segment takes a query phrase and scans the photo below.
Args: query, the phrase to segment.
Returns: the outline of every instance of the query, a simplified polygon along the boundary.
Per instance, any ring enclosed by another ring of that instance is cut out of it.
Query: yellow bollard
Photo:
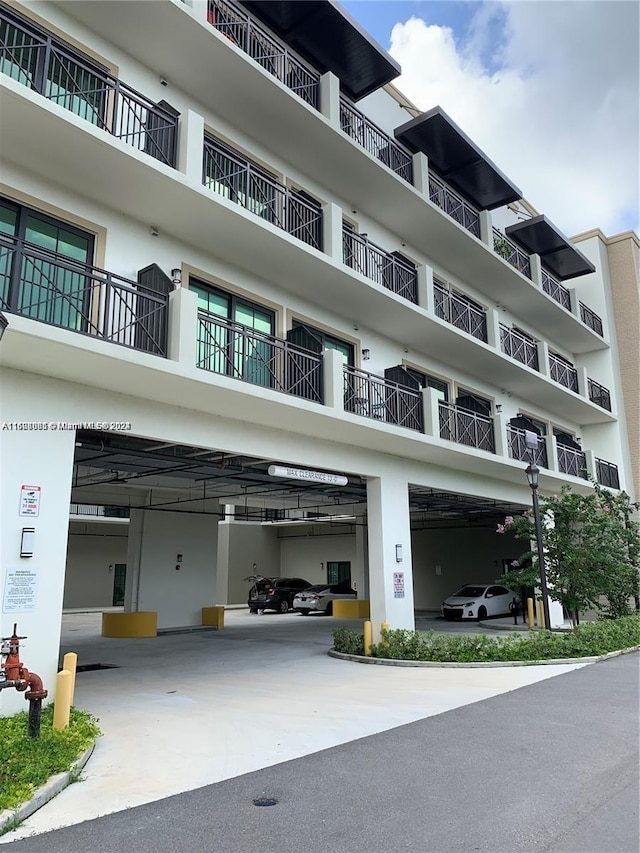
[[[538,621],[538,626],[542,629],[546,628],[545,624],[543,604],[541,599],[537,599]]]
[[[535,625],[534,608],[534,604],[533,599],[529,597],[527,600],[527,618],[529,629],[533,629]]]
[[[372,636],[372,622],[368,620],[364,622],[364,652],[365,656],[371,656]]]
[[[71,692],[72,684],[72,674],[67,670],[62,670],[57,674],[53,724],[53,728],[59,730],[65,729],[69,725]]]
[[[71,674],[71,684],[70,705],[74,706],[75,685],[76,679],[77,657],[78,659],[77,653],[69,652],[63,657],[63,670],[69,671]]]

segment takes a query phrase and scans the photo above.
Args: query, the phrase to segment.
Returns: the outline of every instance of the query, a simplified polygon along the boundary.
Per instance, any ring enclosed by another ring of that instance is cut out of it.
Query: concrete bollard
[[[75,688],[76,678],[77,661],[78,657],[76,652],[68,652],[63,659],[63,670],[69,671],[72,675],[71,682],[70,707],[74,705]]]
[[[371,656],[372,636],[372,625],[371,621],[367,620],[363,624],[364,636],[364,652],[365,656]]]
[[[72,676],[68,670],[62,670],[57,674],[53,723],[53,728],[57,730],[65,729],[69,724],[71,702]]]
[[[542,599],[538,599],[537,602],[538,622],[538,626],[542,629],[546,628],[544,616],[544,611]]]
[[[534,604],[533,599],[529,597],[527,600],[527,618],[529,629],[533,629],[535,625],[534,610]]]

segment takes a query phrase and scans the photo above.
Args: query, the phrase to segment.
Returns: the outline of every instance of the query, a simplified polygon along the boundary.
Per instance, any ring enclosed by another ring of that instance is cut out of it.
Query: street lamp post
[[[551,629],[549,607],[548,591],[547,584],[543,542],[538,497],[538,489],[539,469],[532,461],[526,468],[527,479],[532,492],[532,496],[539,568],[545,627]]]

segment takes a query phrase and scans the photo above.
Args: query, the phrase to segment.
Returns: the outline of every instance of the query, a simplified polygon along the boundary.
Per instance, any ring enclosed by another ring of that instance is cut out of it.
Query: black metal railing
[[[584,452],[575,449],[559,443],[557,445],[557,453],[558,469],[561,473],[568,474],[585,479],[587,479],[586,458]]]
[[[175,168],[178,115],[175,110],[155,103],[100,68],[90,64],[70,48],[44,31],[25,25],[7,13],[5,9],[0,9],[0,70],[9,76],[67,110],[133,147],[170,166]]]
[[[507,437],[509,457],[516,460],[529,462],[533,461],[537,466],[548,468],[546,442],[543,437],[538,437],[536,448],[529,448],[526,443],[525,430],[507,424]]]
[[[618,467],[613,463],[597,458],[595,459],[596,477],[598,484],[611,488],[620,490],[620,485]]]
[[[391,424],[422,432],[423,428],[423,420],[422,397],[420,393],[379,376],[345,365],[343,369],[344,373],[344,407],[347,412]]]
[[[591,309],[582,302],[579,303],[581,321],[600,336],[603,337],[603,326],[602,319]]]
[[[221,318],[201,310],[198,315],[197,357],[196,364],[199,368],[322,404],[322,357],[273,336],[257,331],[239,323]]]
[[[242,9],[224,0],[208,0],[208,22],[220,32],[232,43],[246,53],[269,73],[306,102],[318,110],[319,101],[319,74],[311,70],[289,52],[287,48],[275,39]]]
[[[74,261],[66,257],[10,237],[1,237],[0,242],[0,309],[34,320],[154,354],[167,356],[168,294],[162,294],[110,272]]]
[[[447,183],[430,171],[429,176],[429,200],[476,237],[480,238],[480,229],[479,212],[450,187]]]
[[[347,227],[343,227],[343,260],[346,265],[365,276],[413,303],[417,305],[417,269],[407,261],[396,255],[388,253],[368,240],[367,236],[356,233]]]
[[[126,507],[112,506],[79,504],[71,503],[70,506],[69,514],[86,517],[94,517],[120,519],[130,519],[130,508]]]
[[[494,453],[495,449],[495,443],[493,421],[490,417],[484,416],[443,401],[439,401],[439,429],[441,438]]]
[[[543,267],[541,269],[542,285],[544,292],[569,311],[571,311],[571,302],[569,290],[565,287],[556,279]]]
[[[549,363],[550,377],[557,383],[577,393],[578,393],[578,385],[577,370],[570,363],[549,351]]]
[[[313,204],[300,193],[280,183],[277,179],[237,153],[232,151],[211,137],[206,136],[204,142],[203,182],[206,187],[225,197],[316,249],[322,249],[322,210],[319,204]]]
[[[530,257],[511,240],[504,234],[494,227],[493,232],[493,241],[495,253],[501,257],[517,269],[527,277],[531,278],[531,274]]]
[[[487,329],[486,312],[477,308],[462,297],[454,294],[437,282],[434,282],[435,315],[472,336],[487,343]]]
[[[589,377],[587,380],[589,400],[599,406],[611,412],[611,397],[609,389],[593,380]]]
[[[386,134],[363,114],[350,104],[345,98],[340,97],[340,123],[341,129],[361,146],[411,185],[413,180],[412,156],[393,139]]]
[[[538,351],[536,342],[530,338],[516,330],[500,324],[500,343],[502,352],[521,363],[536,370],[539,370]]]

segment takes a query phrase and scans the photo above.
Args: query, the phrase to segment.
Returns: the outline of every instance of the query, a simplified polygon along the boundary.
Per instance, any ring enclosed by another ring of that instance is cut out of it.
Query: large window
[[[325,349],[335,350],[341,353],[344,364],[354,366],[355,349],[353,345],[341,339],[314,327],[293,319],[291,331],[286,336],[290,342],[319,354]]]
[[[434,389],[437,393],[438,399],[444,402],[448,402],[449,394],[449,388],[448,383],[427,374],[420,372],[408,367],[405,367],[406,372],[414,379],[418,382],[421,388],[425,388],[429,387]]]

